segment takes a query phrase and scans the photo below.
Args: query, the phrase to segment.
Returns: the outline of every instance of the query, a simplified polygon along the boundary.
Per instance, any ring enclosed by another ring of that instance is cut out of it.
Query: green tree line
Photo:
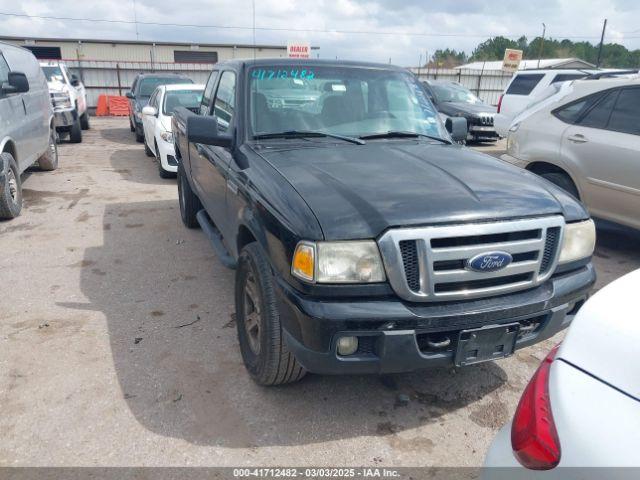
[[[567,39],[563,40],[547,39],[542,42],[542,37],[536,37],[530,42],[523,36],[516,40],[514,40],[499,36],[487,40],[479,44],[468,57],[465,52],[452,49],[440,49],[435,51],[433,56],[429,62],[430,66],[438,66],[448,68],[472,61],[502,60],[506,48],[518,49],[523,50],[523,58],[528,59],[538,59],[541,52],[541,58],[565,58],[576,57],[596,65],[599,46],[586,41],[576,42]],[[600,65],[604,67],[621,68],[640,68],[640,49],[630,51],[622,45],[614,43],[605,43],[603,46]]]

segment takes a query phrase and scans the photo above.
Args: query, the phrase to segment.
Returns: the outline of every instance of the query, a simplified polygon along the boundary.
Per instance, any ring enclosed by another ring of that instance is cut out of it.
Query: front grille
[[[543,274],[548,272],[556,255],[561,231],[560,232],[560,227],[554,227],[547,230],[545,246],[543,252],[543,256],[540,268],[540,273]]]
[[[418,291],[420,286],[417,248],[416,241],[400,241],[400,247],[405,275],[409,288],[414,291]]]
[[[564,219],[558,216],[531,219],[486,223],[388,230],[378,241],[392,288],[403,299],[420,302],[468,299],[501,294],[533,287],[540,284],[552,274],[556,264]],[[512,256],[511,263],[497,271],[475,271],[467,267],[470,258],[492,252],[505,252]]]
[[[494,116],[490,115],[482,115],[477,117],[473,117],[470,122],[471,125],[488,126],[493,126],[494,124]]]

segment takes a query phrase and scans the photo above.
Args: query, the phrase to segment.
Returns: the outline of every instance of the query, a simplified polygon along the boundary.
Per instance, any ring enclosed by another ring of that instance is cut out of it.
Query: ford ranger
[[[178,196],[182,220],[188,228],[202,227],[223,264],[235,269],[235,310],[240,349],[247,370],[258,384],[273,385],[299,380],[307,371],[322,374],[354,374],[404,372],[432,366],[464,366],[506,357],[518,349],[543,341],[569,325],[596,279],[591,261],[595,240],[595,227],[584,207],[574,198],[542,178],[455,143],[466,135],[466,120],[452,117],[443,125],[423,86],[406,70],[388,65],[317,60],[257,59],[217,63],[208,80],[198,113],[178,107],[172,118],[178,169]]]

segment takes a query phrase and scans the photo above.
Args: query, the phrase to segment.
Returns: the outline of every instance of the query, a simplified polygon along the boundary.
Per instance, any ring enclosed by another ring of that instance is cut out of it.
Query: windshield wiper
[[[325,137],[338,139],[363,146],[366,142],[359,138],[352,137],[318,131],[291,130],[289,131],[257,134],[253,136],[253,139],[269,139],[282,138]]]
[[[420,133],[405,131],[388,131],[388,132],[365,135],[358,138],[363,139],[373,139],[396,138],[414,138],[423,137],[442,142],[448,144],[452,143],[447,139],[435,136]]]

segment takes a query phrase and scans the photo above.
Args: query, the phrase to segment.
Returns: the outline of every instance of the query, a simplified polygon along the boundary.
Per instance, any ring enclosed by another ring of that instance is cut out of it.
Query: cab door
[[[562,156],[571,158],[579,168],[582,198],[593,215],[635,227],[640,227],[640,86],[611,90],[592,108],[583,115],[576,123],[565,130],[562,141]]]
[[[231,151],[227,148],[200,144],[195,144],[197,159],[195,177],[202,191],[200,198],[204,204],[209,215],[224,237],[228,237],[228,228],[230,224],[227,217],[226,206],[227,179],[229,166],[232,159]],[[216,93],[213,99],[211,113],[217,120],[219,134],[234,134],[236,103],[236,72],[228,70],[221,73]]]

